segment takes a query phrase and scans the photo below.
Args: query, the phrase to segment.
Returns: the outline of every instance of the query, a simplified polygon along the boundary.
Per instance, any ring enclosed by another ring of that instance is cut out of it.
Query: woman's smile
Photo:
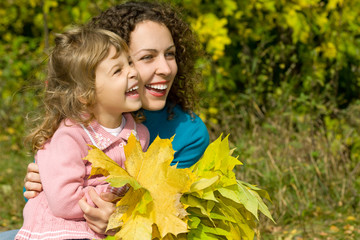
[[[161,97],[166,95],[169,83],[167,82],[160,82],[158,83],[146,84],[145,87],[146,89],[149,93],[150,94],[156,97]]]

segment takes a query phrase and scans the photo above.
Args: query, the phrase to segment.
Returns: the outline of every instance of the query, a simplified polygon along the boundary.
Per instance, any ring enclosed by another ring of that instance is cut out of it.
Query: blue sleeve
[[[178,163],[177,168],[186,168],[190,167],[198,161],[202,156],[206,149],[209,144],[209,135],[207,129],[205,125],[200,118],[196,116],[192,123],[178,129],[177,129],[173,144],[174,149],[176,150],[172,164]]]
[[[183,111],[179,105],[174,108],[175,115],[170,121],[168,118],[168,113],[166,108],[159,111],[145,111],[146,120],[143,124],[148,127],[150,134],[150,142],[152,142],[158,135],[161,139],[174,137],[172,144],[175,151],[174,160],[172,161],[172,165],[177,164],[177,168],[187,168],[193,165],[201,158],[209,143],[209,134],[203,121],[195,114],[191,115]]]

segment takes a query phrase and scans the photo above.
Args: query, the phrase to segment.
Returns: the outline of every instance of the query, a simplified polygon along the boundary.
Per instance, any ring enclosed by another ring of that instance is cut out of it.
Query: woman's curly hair
[[[176,104],[180,105],[183,110],[191,113],[194,109],[195,105],[197,101],[195,93],[195,88],[201,77],[201,75],[195,67],[196,60],[203,54],[202,50],[196,36],[191,30],[189,25],[183,20],[178,12],[169,4],[153,2],[148,2],[130,1],[107,9],[98,16],[92,18],[88,25],[91,27],[102,28],[116,33],[129,44],[131,31],[132,32],[138,23],[149,20],[163,24],[168,28],[171,33],[176,49],[176,60],[178,67],[178,71],[167,99],[170,114],[173,108]]]

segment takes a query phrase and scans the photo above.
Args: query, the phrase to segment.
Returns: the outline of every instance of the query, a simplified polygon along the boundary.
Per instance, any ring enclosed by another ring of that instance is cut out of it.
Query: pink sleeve
[[[38,151],[36,158],[39,168],[42,185],[49,204],[49,206],[55,216],[67,219],[83,219],[83,213],[78,204],[78,202],[84,195],[87,199],[87,202],[94,205],[86,192],[91,188],[84,186],[84,178],[87,172],[85,162],[82,158],[87,154],[88,148],[87,143],[81,135],[79,129],[70,127],[61,127],[54,135],[51,140],[51,142],[45,145],[44,149]],[[99,182],[99,184],[93,187],[97,193],[106,191],[109,183],[103,182]]]
[[[149,132],[146,126],[142,124],[138,124],[136,125],[137,131],[142,148],[143,151],[145,152],[149,146],[150,136]]]

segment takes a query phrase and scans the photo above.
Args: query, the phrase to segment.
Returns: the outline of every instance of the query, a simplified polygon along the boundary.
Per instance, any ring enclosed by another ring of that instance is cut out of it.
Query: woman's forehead
[[[130,47],[131,51],[141,50],[139,49],[167,48],[172,45],[175,45],[171,34],[168,28],[164,25],[156,22],[150,21],[146,21],[138,24],[130,36]]]

